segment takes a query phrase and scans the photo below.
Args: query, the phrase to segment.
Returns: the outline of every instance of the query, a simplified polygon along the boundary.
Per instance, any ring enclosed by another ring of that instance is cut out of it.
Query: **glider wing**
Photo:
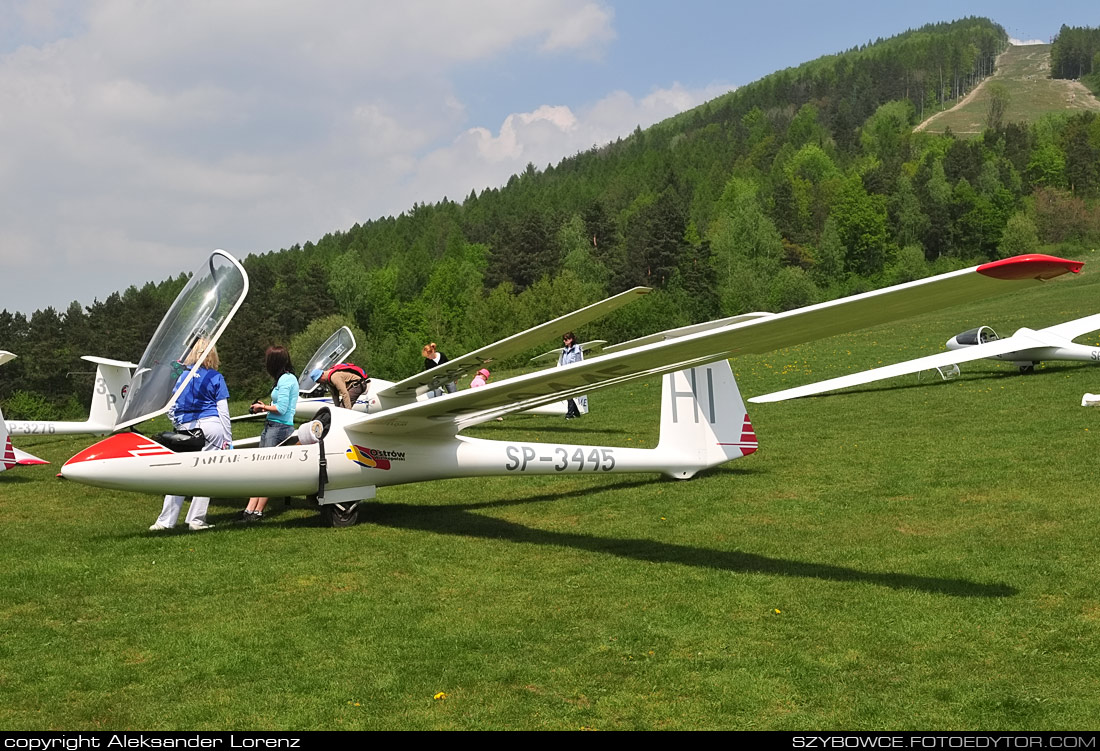
[[[372,434],[410,434],[453,433],[486,420],[638,379],[663,374],[745,354],[762,353],[968,301],[999,294],[1080,270],[1082,263],[1041,255],[1029,254],[790,311],[734,323],[601,356],[562,367],[530,373],[493,384],[379,412],[347,424],[348,431]]]
[[[1092,315],[1052,326],[1042,329],[1040,333],[1047,333],[1062,337],[1068,340],[1072,340],[1087,333],[1100,329],[1100,314]]]
[[[402,380],[377,393],[379,400],[398,398],[411,399],[422,393],[439,388],[445,384],[455,381],[483,367],[491,361],[501,359],[521,353],[531,347],[604,316],[648,293],[651,289],[644,287],[636,287],[604,300],[519,333],[467,354],[452,359],[444,364]]]
[[[1021,334],[955,350],[950,350],[931,355],[780,391],[748,399],[753,403],[774,402],[829,392],[899,376],[1000,355],[1037,346],[1045,346],[1043,342]]]

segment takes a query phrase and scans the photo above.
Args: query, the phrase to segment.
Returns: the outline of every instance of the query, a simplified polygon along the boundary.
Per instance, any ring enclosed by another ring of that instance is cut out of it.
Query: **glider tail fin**
[[[97,369],[88,422],[105,428],[105,432],[109,432],[117,422],[122,409],[125,392],[130,383],[131,378],[128,364],[117,363],[96,358],[85,358],[97,363]]]
[[[697,471],[754,453],[759,445],[728,359],[709,364],[665,375],[662,382],[662,403],[660,437],[657,449],[669,462],[668,476],[680,479],[691,478]]]

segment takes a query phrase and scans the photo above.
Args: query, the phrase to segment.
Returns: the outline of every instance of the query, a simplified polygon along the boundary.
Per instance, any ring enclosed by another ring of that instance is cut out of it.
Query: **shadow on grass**
[[[361,502],[359,522],[394,528],[535,545],[558,546],[652,563],[669,563],[739,573],[753,573],[844,582],[853,582],[953,596],[994,598],[1015,596],[1019,590],[1006,584],[985,584],[964,579],[924,576],[894,572],[870,572],[848,567],[760,555],[741,551],[726,551],[667,543],[646,539],[622,539],[543,530],[477,513],[503,507],[553,502],[616,490],[623,491],[662,483],[679,484],[681,480],[644,478],[563,492],[545,493],[526,497],[466,504],[425,506],[402,503]],[[293,497],[288,504],[281,498],[272,498],[269,504],[270,513],[260,525],[235,523],[231,520],[218,519],[218,530],[203,534],[276,526],[280,528],[314,528],[327,526],[322,514],[281,519],[282,512],[290,508],[316,507],[311,501]],[[753,468],[716,468],[706,474],[742,475],[756,472]],[[248,499],[215,499],[210,506],[243,508]],[[184,527],[178,533],[188,533]]]
[[[645,539],[620,539],[536,529],[512,522],[474,513],[479,510],[514,505],[540,503],[605,492],[612,488],[621,490],[653,484],[653,480],[640,480],[561,493],[537,495],[525,499],[447,506],[423,506],[366,502],[360,505],[359,521],[392,528],[515,542],[520,544],[559,546],[653,563],[668,563],[740,573],[754,573],[845,582],[867,583],[897,589],[907,589],[959,597],[1006,597],[1016,595],[1019,590],[1004,584],[987,584],[961,579],[922,576],[895,572],[869,572],[847,567],[766,556],[742,551],[726,551],[666,543]],[[288,524],[313,526],[317,523],[307,519],[297,519]]]
[[[35,482],[34,478],[27,477],[9,473],[10,472],[6,472],[2,475],[0,475],[0,485],[7,484],[19,484],[31,482]]]

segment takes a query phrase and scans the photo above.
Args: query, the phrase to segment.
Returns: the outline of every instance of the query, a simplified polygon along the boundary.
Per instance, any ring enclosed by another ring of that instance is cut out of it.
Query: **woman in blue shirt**
[[[229,392],[224,378],[218,370],[220,363],[216,348],[212,348],[200,365],[198,359],[209,342],[199,338],[181,364],[188,367],[177,379],[176,390],[192,369],[196,372],[168,411],[175,428],[201,428],[205,437],[204,451],[227,450],[232,448],[231,425],[228,406]],[[155,523],[149,528],[153,531],[169,529],[175,526],[182,508],[184,496],[169,495],[164,498],[163,508]],[[210,497],[193,497],[185,521],[191,530],[205,530],[215,526],[206,522]]]
[[[260,437],[259,448],[276,447],[292,435],[294,430],[294,417],[298,395],[298,379],[293,373],[293,368],[288,351],[283,346],[273,346],[268,348],[265,354],[265,368],[275,381],[275,385],[271,393],[271,404],[264,404],[261,399],[253,403],[251,411],[255,413],[267,412],[265,426]],[[268,497],[252,497],[243,513],[243,520],[247,522],[261,521]]]

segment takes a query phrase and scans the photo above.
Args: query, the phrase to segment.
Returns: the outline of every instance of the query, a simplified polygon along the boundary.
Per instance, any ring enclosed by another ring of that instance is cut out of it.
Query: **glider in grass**
[[[1059,360],[1100,362],[1100,348],[1078,344],[1071,340],[1100,328],[1100,313],[1078,319],[1037,330],[1022,327],[1014,335],[1001,339],[989,326],[982,326],[959,334],[946,341],[947,351],[911,360],[771,393],[749,399],[753,403],[774,402],[828,392],[931,369],[936,369],[946,378],[945,373],[958,374],[957,364],[987,358],[1014,363],[1023,372],[1031,372],[1040,361]]]
[[[83,360],[97,365],[88,419],[82,422],[72,421],[11,420],[6,423],[9,433],[16,435],[69,435],[80,434],[105,435],[114,431],[123,399],[127,392],[131,377],[131,369],[137,366],[131,363],[90,356],[82,356]],[[0,365],[14,359],[17,355],[0,350]]]
[[[0,410],[0,472],[22,465],[46,464],[48,462],[15,448],[12,444],[7,426]],[[0,351],[0,365],[7,362],[16,356],[6,351]]]
[[[226,496],[314,495],[335,526],[355,522],[360,501],[374,497],[377,487],[442,479],[502,475],[650,472],[681,479],[754,452],[759,446],[728,360],[744,354],[761,353],[1041,283],[1080,268],[1082,264],[1041,254],[1013,258],[782,313],[758,314],[681,333],[666,332],[643,342],[579,362],[501,380],[485,386],[417,402],[418,390],[436,388],[454,375],[428,371],[389,387],[383,408],[368,414],[328,406],[280,447],[182,454],[135,432],[114,434],[74,456],[61,468],[64,478],[106,488],[163,494]],[[481,439],[462,434],[465,429],[499,417],[640,379],[662,375],[659,443],[654,449]],[[179,371],[177,362],[200,337],[212,346],[247,292],[245,271],[227,253],[215,251],[205,272],[196,273],[169,311],[142,358],[119,425],[125,428],[168,410]],[[545,336],[560,335],[560,321]]]
[[[120,407],[130,381],[130,370],[135,364],[84,355],[83,359],[97,365],[90,410],[88,420],[81,422],[69,421],[14,420],[6,421],[0,412],[0,472],[18,465],[44,464],[48,463],[14,447],[11,442],[11,434],[37,436],[82,434],[103,435],[111,433],[115,427]],[[0,351],[0,366],[16,357],[12,352]]]

